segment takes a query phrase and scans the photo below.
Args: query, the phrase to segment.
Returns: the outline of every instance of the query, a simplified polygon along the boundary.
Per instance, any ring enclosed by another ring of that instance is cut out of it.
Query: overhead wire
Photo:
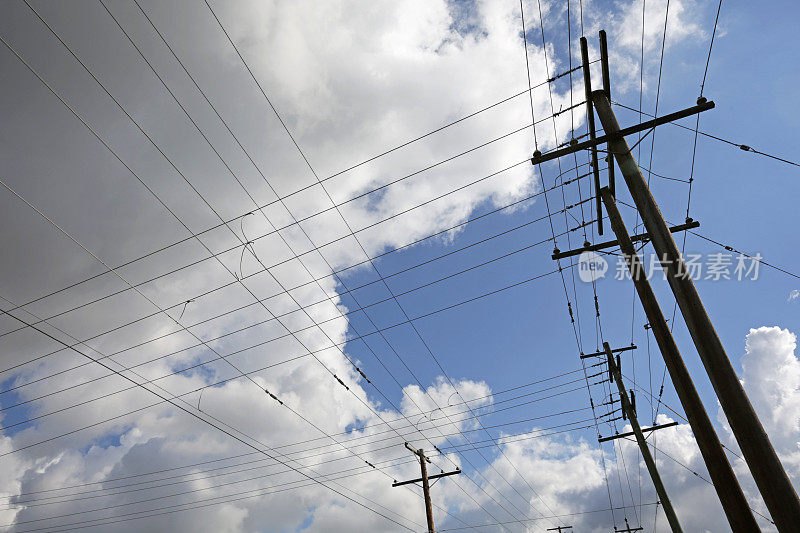
[[[99,481],[83,483],[75,485],[63,485],[54,488],[23,492],[6,496],[12,498],[84,487],[106,483],[114,482],[188,468],[191,468],[225,460],[235,459],[246,456],[258,454],[256,452],[248,452],[248,453],[236,455],[218,459],[141,473],[103,479]],[[476,397],[453,404],[447,407],[456,407],[461,403],[492,399],[492,407],[509,400],[494,401],[497,397],[532,386],[563,378],[582,371],[578,369],[551,376],[498,391],[494,391],[490,394]],[[359,432],[383,425],[382,423],[358,425],[340,434],[346,435],[352,432]],[[320,440],[324,437],[316,437],[301,441],[297,441],[283,445],[275,445],[276,449]],[[515,397],[515,399],[558,387],[570,383],[566,383],[540,389]],[[439,409],[432,409],[426,413],[434,413]],[[392,423],[402,420],[398,418],[391,421]],[[601,362],[592,366],[602,366]]]
[[[135,126],[158,152],[162,155],[164,159],[215,215],[224,223],[224,220],[183,173],[120,103],[108,90],[98,78],[63,40],[48,22],[44,20],[38,12],[27,0],[22,0],[25,4],[72,56]],[[320,432],[325,433],[320,426],[316,424],[292,407],[280,401],[272,394],[250,376],[246,374],[226,357],[223,356],[206,342],[179,322],[140,290],[132,285],[119,272],[114,271],[115,276],[135,290],[138,294],[171,319],[180,327],[218,356],[233,369],[255,385],[260,392],[267,395],[280,402],[281,406],[284,407]],[[7,42],[3,41],[6,46],[13,52],[38,79],[72,111],[73,115],[80,119],[84,124],[104,145],[154,197],[187,231],[192,232],[187,226],[129,166],[125,164],[117,154],[55,91]],[[0,180],[2,185],[39,214],[57,229],[108,269],[108,265],[68,233],[17,193],[4,182]],[[296,341],[309,351],[310,355],[322,366],[359,401],[379,417],[381,416],[363,399],[352,391],[336,376],[335,372],[322,362],[316,354],[312,354],[298,337],[293,335]],[[248,291],[254,299],[258,300],[257,296],[217,257],[219,264],[239,281],[240,285]],[[209,253],[213,253],[203,241],[198,238],[197,242]],[[276,283],[283,288],[280,281],[268,270],[267,271]],[[235,238],[241,240],[237,233],[226,225]],[[160,386],[155,386],[175,398],[175,395]],[[291,331],[279,318],[278,321],[287,331]],[[271,311],[262,301],[262,307],[272,315]],[[369,464],[367,460],[354,454],[354,456]],[[343,356],[349,360],[346,354],[339,348]],[[135,371],[133,372],[142,378],[146,379]],[[320,328],[321,332],[327,336],[326,332]],[[95,349],[88,347],[94,351],[100,353]],[[109,359],[116,364],[120,364],[113,360]],[[307,316],[313,321],[306,311]],[[237,178],[240,185],[244,187]],[[290,293],[290,298],[294,299]]]
[[[544,84],[551,83],[557,79],[570,73],[565,72],[559,74],[548,80],[526,90],[476,111],[429,132],[361,162],[350,166],[347,171],[354,169],[387,154],[425,138],[512,99],[522,95]],[[252,212],[247,212],[220,223],[198,232],[193,233],[184,238],[127,261],[116,266],[117,269],[125,267],[161,252],[248,216]],[[507,134],[446,159],[375,188],[366,191],[339,204],[340,206],[381,190],[387,187],[452,160],[508,136]],[[20,304],[21,308],[105,275],[109,272],[105,271]],[[298,189],[264,204],[259,205],[257,209],[263,209],[312,188],[316,183]],[[331,211],[331,207],[299,219],[298,223]],[[295,226],[295,221],[268,233],[268,235]],[[343,171],[322,179],[322,181],[335,177],[345,171]],[[551,117],[543,117],[539,122],[547,121]],[[165,40],[165,45],[171,49],[170,45]],[[154,27],[156,32],[160,33],[158,29]],[[579,70],[579,66],[572,70]],[[599,59],[590,62],[596,63]]]
[[[70,486],[66,485],[51,489],[40,490],[5,496],[10,500],[9,505],[19,505],[31,502],[69,497],[78,495],[109,491],[132,486],[136,486],[189,476],[194,476],[240,466],[263,462],[266,459],[259,459],[222,467],[218,467],[207,470],[195,471],[185,474],[172,475],[161,478],[122,484],[74,493],[49,496],[39,496],[43,494],[101,484],[105,484],[115,481],[152,475],[156,473],[188,468],[213,462],[223,461],[254,454],[254,453],[231,456],[209,461],[176,467],[152,472],[107,479],[101,481],[85,483]],[[516,408],[533,403],[555,398],[565,395],[580,389],[575,387],[499,409],[493,410],[486,407],[487,411],[477,416],[490,416],[498,412]],[[307,459],[323,455],[332,454],[339,450],[326,450],[316,454],[308,455],[307,452],[320,450],[333,446],[330,444],[324,444],[286,452],[286,457],[290,457],[294,460],[301,459]],[[348,442],[356,446],[372,445],[389,440],[394,437],[376,438],[392,431],[390,430],[382,430],[351,438]],[[574,410],[560,412],[495,424],[491,427],[500,427],[525,423],[546,418],[578,412]],[[324,439],[321,437],[317,437],[280,445],[274,445],[273,449],[293,448],[302,444]],[[561,388],[571,383],[567,382],[562,384],[535,391],[522,397],[538,394],[544,391]],[[259,467],[254,467],[238,471],[215,474],[210,477],[252,470]],[[523,435],[530,432],[523,432],[515,434],[507,434],[503,438]],[[346,456],[328,460],[329,463],[350,458]],[[475,417],[471,415],[458,420],[458,422],[467,421]],[[592,420],[588,419],[567,423],[566,425],[581,423]],[[432,418],[430,423],[445,418],[441,416]],[[385,447],[369,450],[374,451],[391,448],[391,446],[383,446]],[[411,424],[398,428],[418,427],[418,425]],[[452,413],[455,415],[468,413],[466,411],[459,411]],[[343,435],[353,435],[354,431],[339,433]],[[505,399],[504,402],[513,401],[520,397]],[[553,429],[554,427],[536,428],[537,430]],[[381,424],[372,424],[368,427],[374,427]],[[428,431],[433,428],[426,428],[422,431]],[[434,412],[439,409],[435,409],[427,412]],[[30,499],[19,499],[27,496]],[[364,439],[365,442],[355,443]],[[479,431],[474,429],[466,431]],[[447,423],[442,426],[451,425]],[[577,411],[588,409],[584,408]],[[274,466],[274,464],[265,466]]]
[[[409,247],[434,237],[442,235],[472,222],[505,210],[542,195],[546,191],[539,191],[477,216],[468,218],[461,222],[380,253],[374,257],[382,257]],[[436,201],[526,163],[527,159],[508,166],[434,197],[370,223],[355,231],[358,233],[366,230],[430,204]],[[133,287],[137,288],[225,254],[246,247],[240,243],[217,252],[136,283]],[[50,315],[46,319],[56,318],[68,313],[132,290],[129,286]],[[367,260],[361,260],[318,277],[288,289],[290,291],[337,275],[367,263]],[[301,253],[279,261],[270,265],[269,269],[286,264],[298,258],[340,241],[347,237],[338,237]],[[254,243],[277,232],[269,231],[252,238],[249,242]],[[183,300],[166,308],[168,310],[183,307],[187,300]],[[266,267],[242,277],[247,278],[252,277],[265,271]],[[0,333],[0,337],[19,331],[22,327]],[[224,288],[235,284],[239,281],[235,280],[219,287]],[[219,289],[214,289],[200,294],[198,297],[207,295]],[[278,229],[286,229],[294,224],[288,224]],[[17,308],[22,308],[30,304],[22,304]],[[115,269],[119,270],[123,267],[118,265]],[[287,291],[281,291],[275,295],[282,294]],[[156,312],[145,319],[160,313]],[[576,179],[584,179],[585,175]]]
[[[105,87],[80,59],[75,54],[53,29],[26,0],[23,1],[39,19],[88,73],[136,126],[139,130],[153,145],[172,167],[203,200],[214,213],[216,212],[191,183],[177,168],[161,149],[128,113],[108,91]],[[191,233],[191,231],[177,216],[173,211],[166,206],[150,187],[146,185],[132,169],[122,161],[116,153],[74,110],[18,53],[14,50],[6,40],[0,37],[4,45],[43,83],[93,134],[126,168],[166,209],[167,211]],[[41,212],[25,200],[4,182],[0,182],[3,185],[11,192],[31,207],[58,229],[105,266],[108,270],[109,266],[88,250],[73,237]],[[134,290],[156,307],[163,311],[154,301],[146,296],[139,290],[134,287]],[[294,413],[321,431],[321,428],[312,423],[306,418],[284,404],[282,404]],[[180,322],[171,317],[173,321],[198,340],[203,341],[193,333],[181,325]],[[242,371],[227,359],[223,357],[225,362],[240,373],[244,375]],[[115,275],[128,285],[130,285],[125,278],[121,276],[115,271]],[[210,254],[211,252],[203,242],[198,239],[198,241]],[[261,391],[261,386],[248,377]],[[235,231],[231,230],[232,234],[237,238],[239,238]],[[14,315],[9,315],[24,323],[26,323]],[[206,344],[207,347],[219,355],[215,350]],[[219,261],[223,268],[228,269],[221,261]],[[329,369],[328,370],[335,378],[335,374]],[[41,331],[38,327],[33,329]],[[364,402],[358,396],[355,397]],[[221,221],[223,219],[217,214]],[[233,272],[227,270],[234,276]],[[159,386],[158,388],[164,389]]]
[[[748,145],[727,139],[720,136],[699,130],[698,132],[700,136],[707,137],[740,149],[742,151],[754,153],[768,157],[794,166],[800,166],[800,163],[786,159],[785,158],[757,150]],[[673,121],[668,124],[690,131],[694,133],[695,128]],[[636,109],[613,100],[612,104],[632,111],[639,111]],[[653,115],[643,112],[644,115],[655,119]]]
[[[217,21],[237,55],[264,97],[268,105],[272,110],[318,183],[325,194],[334,206],[335,203],[303,151],[281,117],[274,105],[255,76],[242,55],[210,5],[206,0],[207,5]],[[458,393],[458,388],[443,368],[440,362],[413,322],[409,322],[410,327],[441,371],[452,388]],[[396,303],[397,307],[405,317],[409,318],[403,306],[393,294],[392,290],[383,278],[374,261],[370,261],[370,265]],[[501,446],[497,445],[497,449],[519,476],[529,485],[517,468],[507,457]],[[336,210],[348,230],[352,233],[352,228],[337,206]],[[360,241],[354,234],[354,240],[366,257],[371,258]],[[492,462],[491,462],[478,451],[478,455],[482,457],[493,471],[497,471]],[[515,487],[498,472],[499,478],[504,480],[514,491],[518,493]],[[388,339],[383,339],[395,354],[399,356]]]
[[[420,263],[415,264],[388,275],[387,277],[392,277],[436,260],[446,257],[475,245],[482,244],[495,236],[491,236],[486,238],[443,254]],[[111,353],[109,355],[117,355],[154,341],[161,340],[179,332],[174,331],[161,334],[151,338],[145,341],[139,342]],[[144,319],[141,317],[96,334],[88,338],[83,340],[83,342],[96,339],[142,320]],[[267,319],[230,331],[221,334],[216,337],[207,340],[214,341],[240,332],[248,329],[252,327],[265,324],[273,319]],[[249,307],[254,304],[247,304],[202,320],[188,326],[186,326],[191,328],[211,321],[229,314]],[[21,363],[15,364],[0,371],[0,373],[15,369],[22,365],[42,359],[50,355],[57,353],[62,350],[55,350]],[[175,352],[171,352],[169,355],[177,353],[197,347],[202,346],[202,342],[184,348]],[[13,387],[0,391],[0,394],[17,389],[25,385],[17,383]],[[89,363],[84,363],[80,365],[71,367],[58,372],[64,372],[84,366]],[[347,315],[361,310],[361,307],[359,307],[340,314]],[[205,292],[194,296],[193,299],[198,300],[209,293],[210,291]],[[354,290],[368,286],[375,282],[368,282],[350,290]],[[284,292],[279,292],[262,299],[266,300],[280,295]],[[322,301],[315,301],[306,305],[306,307],[312,307]],[[295,312],[295,310],[290,310],[278,316],[286,316]],[[404,292],[412,292],[423,287],[420,285]],[[50,376],[44,376],[30,382],[29,383],[40,381]],[[304,284],[288,289],[291,290],[304,286]],[[324,321],[337,320],[338,316]],[[382,301],[370,303],[370,305],[376,305]],[[148,318],[154,315],[147,315],[143,318]],[[229,286],[229,283],[222,286],[225,287]],[[533,222],[540,220],[536,218]],[[502,259],[500,256],[495,259]],[[507,231],[513,231],[513,228]],[[568,231],[574,231],[574,228]],[[433,283],[429,282],[425,285]],[[519,249],[516,251],[523,251]]]
[[[299,469],[291,466],[286,462],[273,455],[256,445],[228,430],[201,416],[171,399],[154,390],[143,387],[142,388],[189,415],[211,426],[230,437],[280,463],[316,483],[386,519],[405,529],[414,531],[409,527],[355,499],[313,477]],[[56,342],[67,345],[65,342],[33,325],[29,327]],[[92,359],[92,357],[71,346],[71,350],[85,357]],[[133,379],[117,371],[118,375],[124,379],[136,383]],[[26,322],[16,316],[4,311],[5,314],[21,322]],[[108,370],[115,371],[110,367],[102,362],[97,362]],[[13,451],[19,451],[24,448],[17,448]]]
[[[88,527],[91,525],[105,525],[143,518],[148,518],[165,514],[208,507],[214,505],[247,499],[282,490],[292,490],[290,489],[282,489],[275,491],[270,491],[270,489],[254,489],[239,494],[257,492],[257,494],[249,496],[233,498],[229,496],[220,496],[183,504],[178,504],[167,506],[157,509],[127,513],[126,515],[119,515],[116,517],[111,517],[101,518],[74,523],[61,526],[54,526],[20,531],[20,533],[39,531],[46,529],[53,531],[65,531],[79,528],[74,528],[69,526],[79,526]],[[524,519],[504,522],[503,524],[523,524],[537,519]],[[174,510],[155,514],[144,514],[140,516],[131,516],[143,513],[152,513],[157,510],[164,510],[167,509],[173,509]],[[467,526],[470,528],[483,527],[487,525],[499,525],[495,523],[491,523],[482,525]],[[293,488],[300,488],[311,485],[308,483]],[[182,506],[192,506],[182,509],[174,509]],[[214,500],[222,500],[214,503],[208,503]]]
[[[278,193],[273,189],[269,181],[256,163],[244,147],[224,120],[218,112],[214,109],[218,116],[225,126],[229,132],[234,138],[239,146],[248,158],[249,160],[254,166],[272,192],[275,196],[279,197]],[[374,350],[369,345],[365,339],[364,344],[373,355],[380,363],[387,372],[392,375],[388,368],[381,362],[380,358]],[[356,371],[358,371],[362,376],[364,375],[351,359],[341,348],[337,346],[343,357],[349,361]],[[368,379],[365,380],[372,385],[377,391],[390,405],[394,406],[392,402],[373,382]],[[292,254],[297,255],[292,248],[292,247],[285,239],[282,234],[278,233],[279,236],[284,243],[289,249]],[[289,209],[286,205],[283,200],[279,200],[281,204],[292,219],[296,222],[296,220]],[[299,260],[299,263],[312,279],[314,279],[314,276],[303,262],[302,260]],[[309,236],[306,232],[302,225],[298,224],[296,225],[302,232],[307,239],[314,245],[313,241],[311,240]],[[361,398],[354,394],[362,403],[376,414],[379,418],[381,415],[376,412]],[[320,256],[329,268],[331,271],[335,270],[328,262],[318,249],[318,252]],[[163,80],[158,75],[147,60],[140,52],[140,54],[142,57],[148,64],[159,79],[163,84]],[[152,20],[148,17],[137,1],[137,5],[143,14],[153,26],[154,28],[156,27],[152,24]],[[319,328],[321,332],[325,335],[332,344],[335,344],[333,340],[329,336],[326,331]],[[346,389],[352,393],[348,387],[333,373],[333,377],[339,381],[339,383],[343,385]],[[336,311],[338,311],[338,307],[334,301],[328,295],[328,299],[331,303]],[[285,291],[300,309],[301,308],[300,304],[292,296],[289,292]],[[323,287],[317,281],[317,285],[321,292],[327,296],[327,293]],[[194,80],[191,76],[188,71],[184,66],[184,70],[192,79],[194,83],[198,90],[200,90],[199,86]],[[327,369],[323,363],[309,350],[309,355],[314,355],[314,359]],[[314,323],[314,319],[304,308],[303,311],[310,320]],[[201,93],[209,104],[213,109],[213,105],[208,99],[202,91],[200,91]],[[266,218],[267,222],[274,226],[264,212],[260,211],[265,218]],[[273,279],[283,288],[284,288],[279,280],[272,274]],[[179,58],[170,47],[170,50],[175,58],[180,62]],[[258,207],[258,205],[254,198],[248,193],[255,206]],[[358,306],[358,302],[356,299],[355,294],[351,292],[350,296],[355,300]],[[353,328],[356,333],[358,333],[351,321],[349,326],[352,330]],[[392,376],[395,381],[402,390],[402,387],[397,379]],[[340,283],[344,284],[343,280],[337,276],[337,278]],[[127,37],[127,34],[122,27],[118,23],[118,25],[123,31]],[[216,20],[216,14],[214,14],[212,9],[212,13]],[[240,185],[244,188],[240,181],[237,179]],[[254,257],[260,262],[257,256],[256,257],[254,253]],[[274,314],[272,312],[267,309],[270,314]],[[335,207],[336,203],[331,200]],[[412,397],[411,402],[415,403]],[[129,38],[129,39],[133,45],[133,41]],[[182,105],[181,108],[185,111]],[[301,344],[303,343],[297,339]],[[106,7],[107,12],[109,10]],[[171,90],[169,94],[172,94]],[[219,154],[215,150],[215,153]],[[218,23],[220,21],[217,19]],[[178,102],[179,106],[181,104]],[[223,218],[219,217],[221,220]],[[364,312],[366,316],[366,312],[364,311]],[[208,7],[210,8],[210,4]],[[181,64],[183,66],[182,61]],[[253,295],[257,300],[257,298]],[[111,15],[110,11],[109,12]],[[224,27],[223,30],[224,32]],[[163,35],[162,38],[163,40]],[[138,46],[137,49],[138,51]],[[167,88],[169,91],[168,87]],[[173,96],[174,98],[174,93]],[[177,103],[177,98],[176,101]],[[187,115],[188,117],[188,112]],[[338,207],[337,210],[338,212]],[[246,248],[246,243],[245,246]],[[166,88],[166,84],[165,85]]]

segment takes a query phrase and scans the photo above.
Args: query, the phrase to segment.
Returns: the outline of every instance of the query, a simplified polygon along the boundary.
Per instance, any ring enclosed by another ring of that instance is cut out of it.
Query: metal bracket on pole
[[[579,355],[581,359],[585,359],[593,357],[606,357],[606,350],[602,351],[586,354]],[[633,350],[637,348],[637,345],[632,344],[628,346],[611,350],[612,353],[616,353]]]
[[[447,472],[428,476],[428,480],[431,480],[450,476],[455,475],[462,473],[461,469],[456,469],[455,471]],[[394,481],[391,487],[396,487],[420,482],[423,481],[422,477],[400,482]]]
[[[575,256],[587,251],[595,251],[607,248],[614,247],[619,245],[619,241],[615,239],[576,249],[563,252],[553,253],[551,257],[555,260]],[[692,220],[682,224],[673,226],[669,228],[671,233],[675,233],[699,227],[700,223],[698,221]],[[641,233],[630,237],[631,241],[635,242],[640,241],[650,241],[650,236],[646,233]]]
[[[634,436],[634,432],[630,432],[620,433],[607,437],[599,437],[597,442],[605,442],[625,437]],[[671,422],[671,423],[660,425],[658,425],[646,428],[641,428],[642,433],[644,433],[675,426],[679,425],[678,422]]]
[[[583,141],[564,148],[558,149],[535,156],[531,160],[532,164],[537,164],[545,162],[582,150],[595,147],[602,143],[615,140],[631,134],[650,129],[679,119],[688,117],[698,113],[712,109],[716,106],[712,100],[679,111],[648,120],[636,125],[620,129],[612,134],[608,133],[587,141]],[[597,91],[593,92],[605,95],[604,91]],[[615,155],[612,150],[612,155]]]

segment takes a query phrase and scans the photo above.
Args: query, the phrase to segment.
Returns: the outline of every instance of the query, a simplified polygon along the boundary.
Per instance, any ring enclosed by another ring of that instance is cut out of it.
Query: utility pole
[[[574,527],[570,526],[558,526],[551,528],[549,528],[545,531],[557,531],[558,533],[562,533],[568,529],[572,529]]]
[[[653,196],[647,185],[624,137],[619,134],[620,128],[607,97],[604,91],[593,91],[591,96],[604,130],[610,139],[610,147],[649,235],[656,252],[663,263],[669,284],[728,421],[768,509],[779,531],[797,531],[800,518],[800,501],[782,465],[735,372],[705,309],[675,242]]]
[[[612,230],[617,237],[622,253],[625,258],[640,300],[680,401],[684,409],[714,486],[732,530],[738,532],[759,530],[757,523],[689,374],[661,309],[656,299],[642,263],[636,251],[609,187],[603,187],[601,193]]]
[[[605,30],[600,30],[599,33],[601,68],[603,87],[607,97],[610,101],[611,97],[609,60],[607,45],[607,36]],[[607,155],[605,159],[608,169],[609,187],[613,196],[616,194],[615,185],[615,169],[610,152],[610,148],[607,144]]]
[[[682,529],[657,469],[656,465],[638,422],[636,414],[631,405],[622,378],[620,369],[617,365],[608,342],[604,342],[603,345],[606,352],[608,364],[614,380],[617,384],[623,411],[627,415],[643,458],[673,533],[682,533]]]
[[[428,533],[435,533],[433,517],[432,504],[430,496],[430,489],[429,480],[462,473],[460,469],[450,472],[437,474],[428,476],[426,463],[431,463],[430,459],[425,456],[423,448],[418,450],[412,448],[406,441],[405,447],[419,458],[422,477],[406,481],[400,482],[395,481],[391,487],[395,487],[422,481],[423,492],[426,510],[426,516],[428,529]]]
[[[580,37],[580,45],[582,60],[582,68],[584,81],[587,112],[587,125],[591,144],[596,142],[596,134],[592,101],[591,95],[592,91],[587,41],[585,37]],[[602,206],[599,194],[600,184],[599,171],[596,144],[592,144],[590,148],[591,154],[591,164],[593,171],[594,184],[595,192],[598,193],[596,199],[597,223],[598,234],[603,236],[602,211]]]

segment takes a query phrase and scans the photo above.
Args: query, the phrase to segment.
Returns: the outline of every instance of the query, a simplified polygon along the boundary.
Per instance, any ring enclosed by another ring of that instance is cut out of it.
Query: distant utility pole
[[[430,463],[430,459],[425,456],[423,449],[415,450],[406,441],[405,447],[419,458],[421,473],[421,477],[414,479],[401,482],[395,481],[391,487],[396,487],[413,483],[422,482],[423,491],[426,510],[426,514],[428,529],[428,533],[435,533],[432,508],[432,504],[430,496],[430,489],[429,480],[436,479],[461,473],[460,469],[446,473],[444,472],[428,476],[426,463]]]
[[[568,529],[572,529],[574,527],[570,526],[558,526],[551,528],[549,528],[545,531],[557,531],[558,533],[562,533]]]
[[[652,331],[680,401],[684,409],[700,450],[708,469],[711,479],[733,531],[758,531],[759,528],[712,424],[697,392],[650,284],[643,265],[637,254],[609,188],[603,187],[601,194],[612,229],[618,239],[621,251],[627,262],[633,281]]]
[[[626,413],[647,468],[673,533],[681,533],[682,529],[657,469],[653,458],[638,421],[637,416],[629,400],[622,378],[621,372],[616,362],[608,342],[603,343],[607,358],[608,364],[614,380],[617,384],[623,412]]]

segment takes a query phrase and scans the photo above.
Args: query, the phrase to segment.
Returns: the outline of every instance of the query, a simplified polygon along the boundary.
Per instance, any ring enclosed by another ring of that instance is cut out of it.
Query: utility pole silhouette
[[[611,227],[618,239],[622,253],[628,265],[636,289],[649,324],[660,350],[679,399],[684,409],[700,450],[708,469],[711,479],[733,531],[755,531],[759,529],[757,523],[700,398],[697,392],[661,309],[656,299],[645,272],[644,266],[638,256],[619,212],[614,198],[609,188],[602,188],[601,194],[610,222]]]
[[[800,531],[800,500],[738,378],[698,293],[671,232],[687,230],[697,223],[688,219],[686,225],[669,228],[633,156],[625,136],[715,108],[713,103],[700,96],[695,106],[624,128],[620,127],[611,106],[607,45],[605,33],[600,33],[603,90],[591,90],[587,41],[581,37],[581,45],[586,93],[588,140],[580,142],[574,139],[567,146],[543,154],[537,151],[531,160],[534,165],[582,150],[591,149],[593,171],[597,174],[596,150],[601,143],[607,143],[608,153],[616,162],[647,232],[645,239],[651,242],[660,260],[670,287],[729,424],[772,518],[780,531]],[[736,531],[754,531],[757,526],[706,413],[702,407],[672,339],[651,289],[646,281],[635,285],[651,325],[657,325],[659,332],[656,339],[687,415],[718,494],[732,528]],[[602,219],[601,202],[605,204],[613,225],[617,222],[617,240],[588,246],[593,250],[631,243],[634,239],[628,236],[616,209],[614,185],[611,179],[610,187],[602,193],[596,185],[598,230]],[[584,250],[574,250],[564,253],[555,249],[553,259],[579,254]],[[594,111],[599,119],[605,134],[598,136],[595,132]],[[628,260],[630,269],[636,268],[631,262],[633,255]]]
[[[429,476],[427,473],[427,467],[426,463],[430,463],[430,459],[425,456],[423,449],[414,449],[406,441],[405,447],[419,458],[420,463],[421,477],[401,482],[395,481],[391,487],[396,487],[413,483],[422,482],[423,493],[425,503],[427,524],[428,528],[428,533],[435,533],[432,508],[432,504],[430,496],[430,489],[429,480],[441,478],[462,473],[460,469],[445,473],[436,474]]]
[[[672,531],[676,533],[683,532],[678,519],[668,495],[640,426],[635,412],[631,404],[623,382],[621,372],[612,353],[609,343],[604,341],[603,345],[607,355],[608,364],[618,388],[622,408],[631,425],[644,462],[650,475]]]

